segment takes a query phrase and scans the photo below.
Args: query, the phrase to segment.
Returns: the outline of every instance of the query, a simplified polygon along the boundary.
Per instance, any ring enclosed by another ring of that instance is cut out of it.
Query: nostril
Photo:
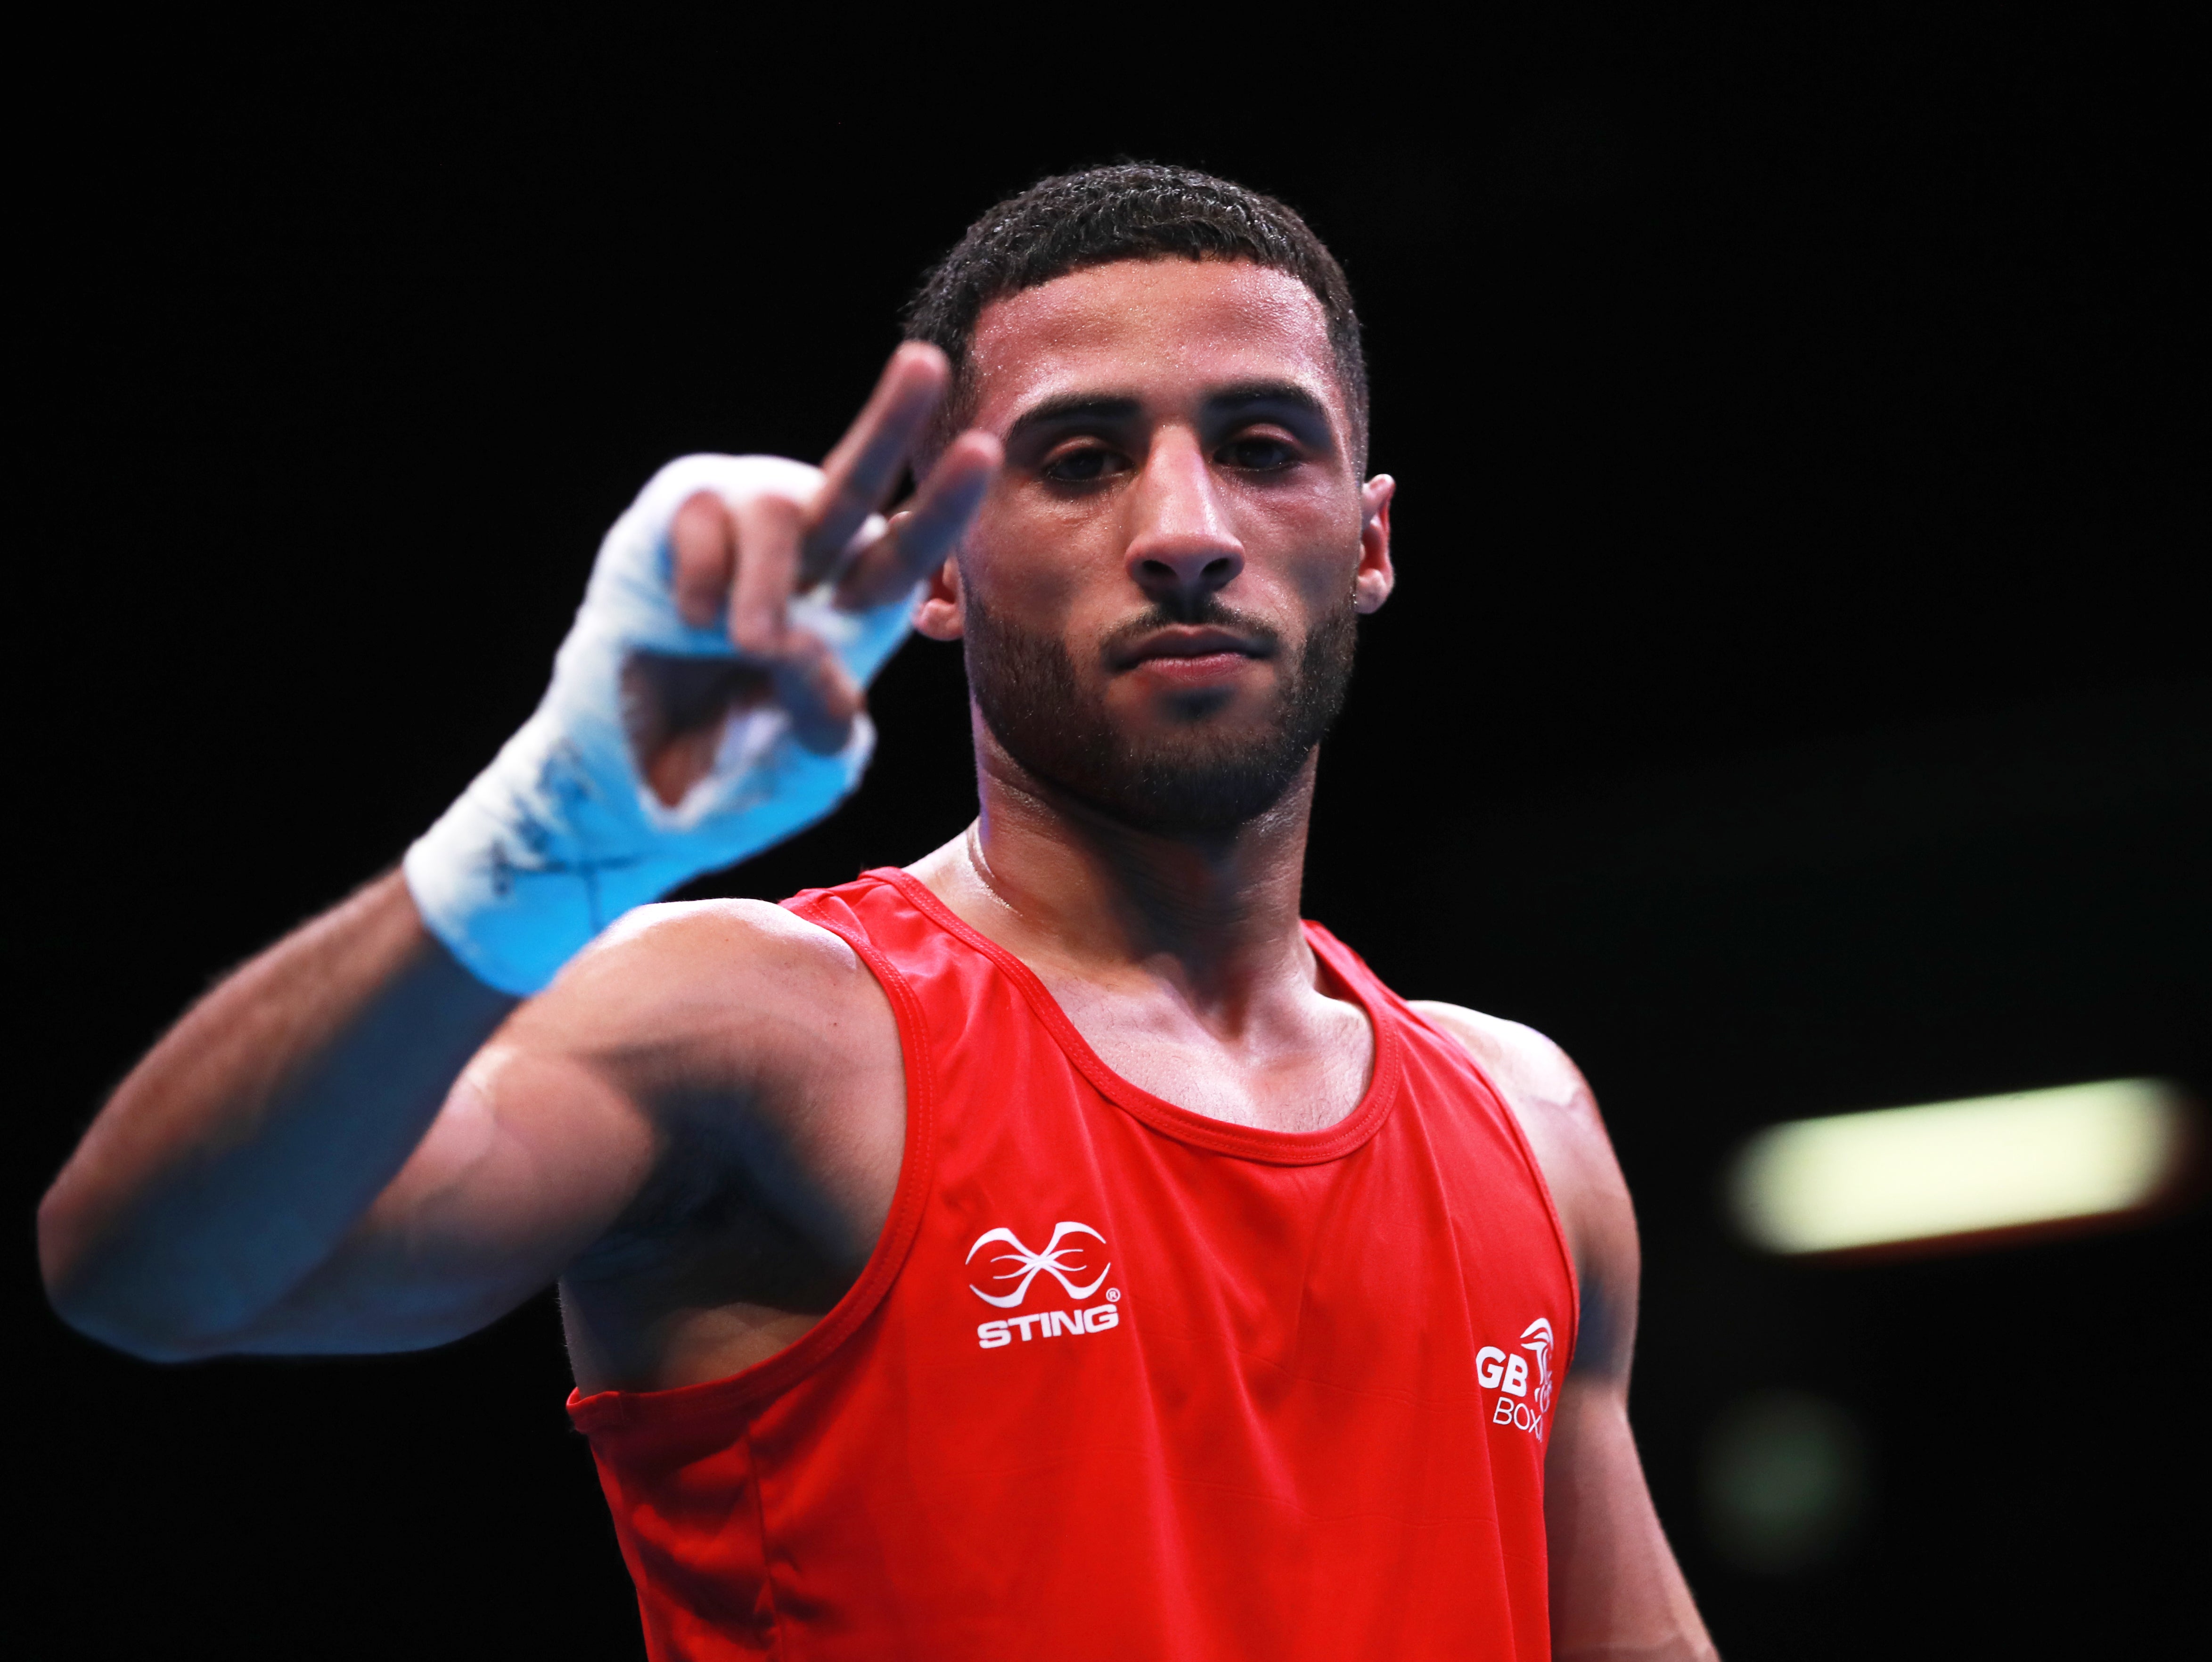
[[[1198,589],[1210,591],[1225,586],[1235,579],[1243,567],[1241,553],[1220,552],[1209,555],[1195,549],[1187,553],[1133,555],[1128,570],[1139,583],[1148,588]]]

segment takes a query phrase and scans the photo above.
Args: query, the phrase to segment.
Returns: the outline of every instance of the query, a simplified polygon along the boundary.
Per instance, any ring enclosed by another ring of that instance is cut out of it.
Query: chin
[[[1213,686],[1148,695],[1135,701],[1136,708],[1115,713],[1108,701],[1109,719],[1120,713],[1124,719],[1114,722],[1123,742],[1136,746],[1176,743],[1181,736],[1191,736],[1203,742],[1218,742],[1218,736],[1241,737],[1248,740],[1260,737],[1273,712],[1273,698],[1258,695],[1259,688]]]

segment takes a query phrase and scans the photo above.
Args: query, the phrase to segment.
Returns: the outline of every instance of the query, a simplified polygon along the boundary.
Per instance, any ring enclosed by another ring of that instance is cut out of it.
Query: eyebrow
[[[1311,390],[1293,381],[1267,379],[1232,385],[1208,397],[1206,405],[1212,411],[1234,411],[1256,405],[1287,405],[1325,424],[1330,420],[1328,406]]]
[[[1133,395],[1077,391],[1045,399],[1022,414],[1011,424],[1005,440],[1010,450],[1039,428],[1076,423],[1114,424],[1128,421],[1139,412],[1141,401]],[[1295,382],[1272,379],[1232,384],[1209,395],[1204,403],[1209,413],[1232,413],[1259,405],[1289,406],[1328,428],[1331,421],[1328,408],[1312,391]]]
[[[1010,450],[1038,428],[1080,422],[1103,425],[1126,422],[1139,413],[1139,401],[1133,396],[1074,392],[1046,399],[1021,414],[1010,426],[1005,441]]]

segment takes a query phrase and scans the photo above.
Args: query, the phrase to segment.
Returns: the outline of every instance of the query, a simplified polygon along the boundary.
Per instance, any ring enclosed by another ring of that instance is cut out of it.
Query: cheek
[[[991,611],[1019,619],[1033,628],[1053,625],[1083,604],[1086,591],[1109,589],[1120,568],[1112,516],[1018,492],[993,493],[963,538],[963,579]]]
[[[1340,490],[1290,493],[1256,502],[1241,534],[1247,548],[1248,568],[1272,569],[1313,611],[1325,610],[1350,594],[1361,554],[1362,513],[1356,496],[1347,506]]]

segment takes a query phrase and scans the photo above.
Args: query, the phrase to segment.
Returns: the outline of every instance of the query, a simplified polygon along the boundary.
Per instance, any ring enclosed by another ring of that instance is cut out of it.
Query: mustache
[[[1240,635],[1251,641],[1264,656],[1278,654],[1282,643],[1281,631],[1261,618],[1224,604],[1216,596],[1207,595],[1195,602],[1174,606],[1160,603],[1112,628],[1099,643],[1100,656],[1109,660],[1143,638],[1169,627],[1215,627]]]

